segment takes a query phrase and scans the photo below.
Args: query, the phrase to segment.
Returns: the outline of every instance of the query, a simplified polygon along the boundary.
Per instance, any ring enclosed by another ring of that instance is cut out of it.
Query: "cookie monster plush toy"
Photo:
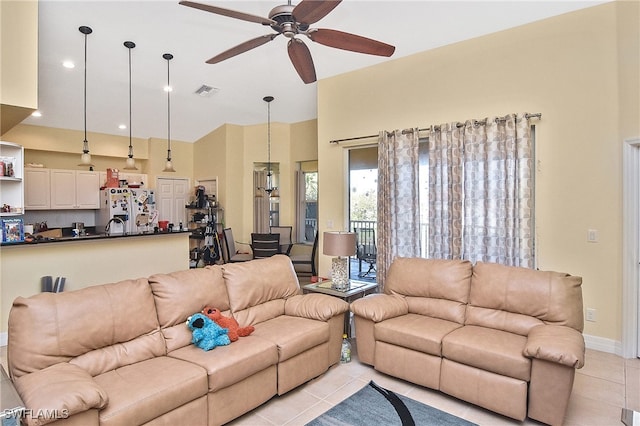
[[[230,345],[230,340],[228,334],[228,329],[221,327],[202,313],[197,313],[187,318],[187,325],[192,332],[192,343],[204,350],[209,351],[217,346]]]

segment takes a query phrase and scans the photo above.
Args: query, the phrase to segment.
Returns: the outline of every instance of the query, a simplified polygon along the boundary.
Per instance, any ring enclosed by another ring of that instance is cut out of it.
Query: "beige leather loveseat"
[[[280,395],[321,374],[339,360],[344,317],[349,305],[338,298],[317,294],[301,295],[298,280],[287,256],[278,255],[271,258],[183,271],[91,287],[66,293],[45,293],[15,300],[9,318],[8,360],[11,377],[27,408],[27,419],[30,424],[44,424],[53,421],[62,425],[212,425],[225,423],[260,405],[275,395]],[[205,351],[191,344],[191,332],[186,325],[187,317],[203,309],[205,305],[217,307],[226,315],[233,315],[241,326],[252,324],[256,328],[252,334],[228,345]]]
[[[521,421],[528,417],[549,424],[562,424],[572,388],[575,369],[583,367],[584,353],[581,278],[555,272],[545,272],[494,264],[457,261],[399,258],[394,261],[385,280],[384,294],[371,295],[352,303],[350,309],[354,313],[358,356],[361,361],[374,366],[376,370],[427,387],[439,390],[458,398]]]

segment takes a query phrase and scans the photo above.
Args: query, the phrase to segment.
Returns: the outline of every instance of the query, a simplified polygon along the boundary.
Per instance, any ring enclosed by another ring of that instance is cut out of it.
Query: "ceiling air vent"
[[[220,90],[219,88],[214,87],[204,84],[202,86],[197,89],[194,93],[202,97],[208,97]]]

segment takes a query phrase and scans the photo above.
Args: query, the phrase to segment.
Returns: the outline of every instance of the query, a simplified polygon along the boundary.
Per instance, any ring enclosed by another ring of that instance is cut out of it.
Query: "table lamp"
[[[344,291],[349,288],[348,257],[356,254],[356,234],[353,232],[324,232],[323,237],[323,255],[336,256],[332,260],[331,277],[333,289]]]

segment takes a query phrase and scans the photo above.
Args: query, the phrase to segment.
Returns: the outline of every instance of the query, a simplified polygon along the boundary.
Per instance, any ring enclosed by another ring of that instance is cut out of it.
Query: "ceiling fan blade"
[[[274,34],[269,34],[265,35],[249,40],[223,52],[217,55],[206,61],[206,63],[211,64],[215,64],[252,49],[260,46],[266,43],[271,41],[280,34],[276,33]]]
[[[291,61],[294,67],[305,84],[308,84],[316,81],[316,76],[314,64],[308,47],[300,40],[296,38],[291,38],[288,43],[288,53]]]
[[[205,4],[189,1],[180,1],[178,4],[213,13],[229,17],[246,21],[259,23],[264,25],[268,25],[275,24],[276,22],[268,18],[258,16],[241,12]]]
[[[306,34],[313,41],[327,46],[345,50],[374,55],[390,57],[394,52],[396,47],[385,43],[357,35],[340,31],[328,29],[312,29]]]
[[[329,0],[325,1],[313,0],[303,0],[293,9],[292,14],[297,22],[307,24],[309,25],[315,23],[320,20],[333,10],[342,0]]]

